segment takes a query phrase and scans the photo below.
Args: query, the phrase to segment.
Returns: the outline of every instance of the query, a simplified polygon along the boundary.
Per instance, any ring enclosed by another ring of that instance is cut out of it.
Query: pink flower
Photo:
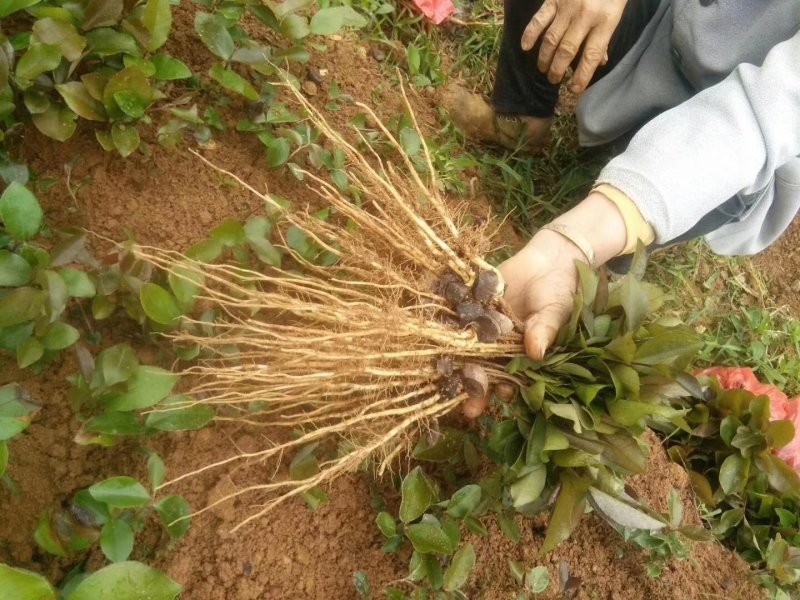
[[[788,420],[793,423],[795,430],[795,437],[789,444],[774,451],[775,454],[793,468],[800,473],[800,396],[791,399],[775,386],[760,382],[750,368],[736,367],[712,367],[698,371],[695,375],[704,375],[716,378],[723,389],[744,389],[758,395],[765,395],[769,398],[771,420]]]

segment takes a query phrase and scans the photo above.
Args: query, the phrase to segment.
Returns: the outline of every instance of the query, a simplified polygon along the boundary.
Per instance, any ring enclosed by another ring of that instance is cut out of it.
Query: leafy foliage
[[[721,389],[716,379],[709,379],[706,391],[707,401],[691,410],[689,421],[693,426],[692,432],[680,432],[668,439],[670,457],[687,468],[695,491],[706,507],[705,517],[711,526],[714,535],[735,549],[747,560],[766,570],[779,586],[791,586],[800,582],[800,530],[797,519],[800,502],[800,476],[773,452],[792,441],[796,433],[791,421],[771,420],[769,398],[743,389]]]
[[[98,542],[103,553],[109,561],[117,563],[127,561],[133,552],[136,534],[142,530],[149,519],[154,518],[160,522],[172,544],[184,536],[189,526],[190,506],[181,496],[175,495],[156,500],[146,488],[134,478],[123,476],[114,476],[77,492],[66,507],[58,506],[45,509],[41,514],[34,536],[37,543],[43,550],[57,556],[64,557],[86,551]],[[157,488],[163,474],[151,469],[151,489]],[[155,454],[151,454],[151,461],[161,459]]]

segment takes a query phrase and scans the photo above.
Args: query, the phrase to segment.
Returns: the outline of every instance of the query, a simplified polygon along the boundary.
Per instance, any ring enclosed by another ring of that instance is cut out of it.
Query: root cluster
[[[383,472],[408,449],[409,444],[467,398],[485,396],[492,381],[510,378],[493,361],[522,353],[521,334],[501,301],[503,280],[481,257],[491,248],[488,224],[477,225],[469,218],[467,205],[449,205],[440,194],[428,150],[424,147],[429,175],[423,181],[395,138],[368,107],[364,106],[407,165],[402,174],[365,144],[350,144],[300,94],[295,95],[322,134],[346,155],[351,192],[346,194],[311,172],[305,174],[324,203],[334,209],[335,218],[327,223],[306,212],[281,209],[270,197],[239,181],[282,215],[278,235],[285,236],[288,227],[300,228],[322,254],[337,258],[331,266],[320,266],[284,245],[284,267],[253,271],[226,264],[209,264],[150,247],[138,247],[138,256],[177,277],[201,283],[198,300],[217,309],[220,317],[212,323],[184,319],[188,325],[169,335],[179,343],[200,345],[202,358],[185,373],[192,384],[186,395],[195,401],[217,406],[220,420],[232,419],[259,430],[271,442],[257,452],[235,454],[164,483],[162,488],[209,469],[228,469],[243,461],[278,461],[311,444],[317,444],[318,466],[302,480],[277,475],[240,489],[216,503],[249,494],[257,508],[239,527],[284,501],[367,463]]]

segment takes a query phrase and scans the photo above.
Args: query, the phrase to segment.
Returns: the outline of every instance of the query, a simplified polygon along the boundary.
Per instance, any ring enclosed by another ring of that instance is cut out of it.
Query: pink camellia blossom
[[[800,396],[791,399],[774,385],[767,384],[760,382],[750,368],[738,367],[712,367],[698,371],[696,375],[715,377],[723,389],[743,389],[757,395],[765,395],[769,398],[771,420],[788,420],[793,423],[795,430],[794,439],[785,446],[773,452],[800,474]]]

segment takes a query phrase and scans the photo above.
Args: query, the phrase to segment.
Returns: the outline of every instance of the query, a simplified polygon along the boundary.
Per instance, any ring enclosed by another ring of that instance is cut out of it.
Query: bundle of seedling
[[[455,204],[441,195],[426,147],[427,172],[420,175],[396,138],[367,107],[362,105],[403,162],[398,169],[356,129],[350,139],[334,130],[312,106],[296,95],[312,123],[347,159],[345,191],[307,170],[305,176],[331,216],[286,207],[268,194],[249,188],[264,200],[274,224],[264,241],[281,249],[282,262],[256,270],[139,246],[137,255],[184,284],[201,307],[216,309],[215,320],[186,317],[169,335],[183,346],[199,346],[199,358],[186,373],[191,389],[164,411],[200,403],[216,408],[218,420],[234,421],[259,433],[264,449],[235,454],[164,483],[161,488],[210,470],[229,472],[241,465],[258,463],[251,482],[215,503],[245,499],[257,508],[239,527],[290,498],[310,494],[339,475],[366,467],[378,473],[405,472],[414,457],[468,468],[438,482],[415,469],[417,496],[405,498],[400,520],[423,535],[409,536],[418,556],[444,563],[458,544],[447,516],[432,514],[459,498],[454,514],[474,518],[490,511],[551,512],[543,552],[567,538],[588,504],[619,529],[652,532],[681,525],[653,512],[626,493],[624,476],[645,471],[648,450],[641,437],[648,425],[692,431],[686,417],[702,398],[697,381],[684,372],[699,343],[691,330],[670,318],[647,320],[662,301],[661,291],[630,275],[612,282],[581,264],[573,314],[547,358],[536,362],[524,356],[521,326],[502,301],[503,283],[499,273],[483,257],[495,246],[490,226],[471,217],[468,204]],[[471,487],[469,511],[463,510],[463,494],[450,497],[446,491],[455,481],[476,480],[493,461],[498,467],[476,495]]]

